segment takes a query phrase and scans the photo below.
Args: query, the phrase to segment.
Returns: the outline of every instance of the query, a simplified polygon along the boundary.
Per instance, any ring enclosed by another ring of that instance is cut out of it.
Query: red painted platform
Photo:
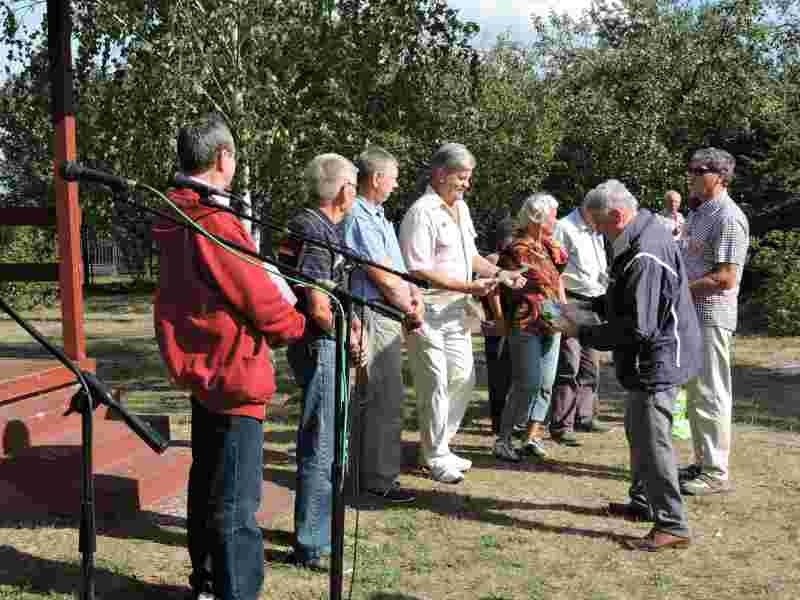
[[[71,397],[77,389],[72,374],[55,361],[40,359],[0,359],[0,510],[5,518],[33,518],[51,515],[76,516],[80,511],[81,457],[81,419],[79,414],[63,415]],[[144,510],[155,512],[168,508],[171,514],[185,510],[185,496],[192,451],[185,442],[175,442],[161,455],[154,453],[122,422],[117,419],[103,406],[94,412],[93,458],[95,477],[96,512],[100,516],[119,518]],[[269,525],[276,515],[290,511],[292,503],[292,492],[284,486],[265,480],[262,507],[258,517],[263,526]],[[81,362],[81,368],[94,370],[94,360]],[[168,427],[156,427],[168,436]]]

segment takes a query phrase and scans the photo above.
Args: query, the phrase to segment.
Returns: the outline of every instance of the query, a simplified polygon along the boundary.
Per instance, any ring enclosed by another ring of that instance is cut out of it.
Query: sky
[[[547,16],[553,9],[559,13],[565,12],[573,16],[578,16],[590,6],[590,0],[449,0],[449,5],[453,8],[458,9],[462,18],[476,22],[482,27],[476,41],[479,46],[490,46],[499,34],[509,32],[514,40],[524,43],[533,41],[533,33],[530,24],[531,15]]]

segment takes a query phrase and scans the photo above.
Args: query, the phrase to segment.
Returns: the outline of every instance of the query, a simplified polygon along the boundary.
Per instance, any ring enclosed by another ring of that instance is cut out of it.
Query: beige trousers
[[[729,458],[731,446],[733,394],[732,390],[732,331],[720,327],[704,326],[702,330],[703,344],[703,361],[701,373],[687,383],[687,412],[690,423],[696,464],[700,465],[705,473],[721,480],[727,480],[729,476]]]

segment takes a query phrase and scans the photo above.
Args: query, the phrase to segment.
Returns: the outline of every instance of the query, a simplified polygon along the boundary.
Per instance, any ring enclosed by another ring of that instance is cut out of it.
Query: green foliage
[[[78,99],[78,153],[83,161],[165,188],[175,168],[174,139],[178,125],[210,109],[224,114],[238,140],[237,190],[254,192],[254,209],[282,222],[307,200],[300,173],[314,154],[331,150],[353,158],[368,142],[384,146],[400,158],[401,186],[388,207],[396,221],[417,195],[417,175],[437,145],[450,140],[465,143],[479,160],[469,201],[482,240],[498,218],[512,212],[523,193],[541,189],[555,193],[564,212],[580,201],[589,188],[610,177],[624,180],[645,206],[654,206],[668,188],[685,191],[685,161],[690,152],[702,145],[722,146],[736,155],[738,167],[731,196],[747,205],[754,234],[785,225],[784,210],[800,190],[800,25],[797,0],[717,0],[701,4],[664,0],[598,1],[582,19],[554,15],[535,19],[536,41],[527,48],[502,37],[489,50],[471,47],[478,25],[463,21],[445,0],[302,0],[106,1],[77,0],[74,5],[76,95]],[[9,191],[7,203],[45,205],[51,195],[52,147],[44,31],[14,20],[8,1],[0,0],[2,35],[22,70],[10,72],[0,91],[0,188]],[[100,234],[113,234],[141,266],[150,246],[146,228],[124,235],[121,230],[145,223],[144,216],[114,209],[106,191],[81,186],[83,221]]]
[[[0,263],[30,263],[55,262],[56,258],[54,235],[54,231],[30,227],[0,227]],[[10,303],[16,309],[26,309],[39,305],[45,305],[53,302],[56,296],[57,287],[55,283],[45,282],[14,282],[2,281],[0,285],[0,295]]]
[[[768,330],[771,335],[784,336],[800,335],[800,268],[800,228],[786,231],[772,231],[753,243],[753,255],[748,267],[755,275],[759,284],[754,298],[764,309],[767,319]]]

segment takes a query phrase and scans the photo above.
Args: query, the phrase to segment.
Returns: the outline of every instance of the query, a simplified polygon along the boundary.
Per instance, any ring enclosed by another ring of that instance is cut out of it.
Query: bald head
[[[665,212],[673,213],[677,213],[679,210],[681,202],[681,194],[674,190],[670,190],[665,193],[664,200],[664,208]]]

